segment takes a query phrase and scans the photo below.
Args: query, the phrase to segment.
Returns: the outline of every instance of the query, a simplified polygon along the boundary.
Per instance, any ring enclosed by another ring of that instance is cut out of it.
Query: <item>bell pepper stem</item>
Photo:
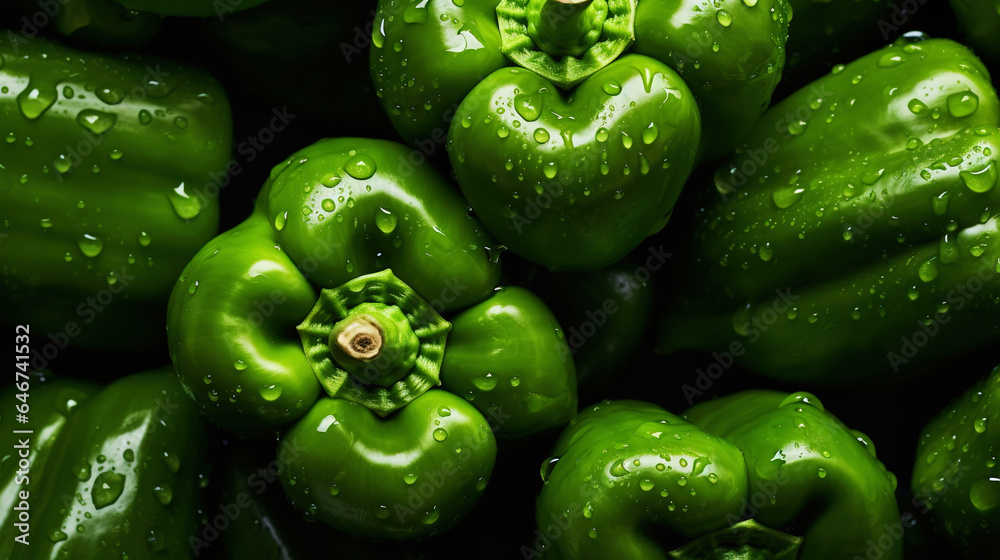
[[[440,369],[450,325],[417,293],[387,269],[355,278],[340,286],[322,290],[312,311],[297,328],[308,363],[326,393],[332,397],[351,401],[384,416],[404,406],[440,383]]]
[[[593,0],[533,0],[529,5],[529,22],[529,34],[539,47],[553,56],[580,56],[599,39],[607,10],[592,10]]]
[[[384,329],[376,318],[367,314],[351,317],[352,321],[345,325],[338,325],[339,329],[335,329],[331,334],[330,347],[335,347],[346,356],[355,360],[366,362],[374,361],[382,351]]]
[[[421,344],[406,314],[398,307],[380,303],[366,302],[354,307],[347,316],[332,325],[324,336],[329,355],[337,365],[363,384],[371,384],[382,387],[392,386],[414,366]]]

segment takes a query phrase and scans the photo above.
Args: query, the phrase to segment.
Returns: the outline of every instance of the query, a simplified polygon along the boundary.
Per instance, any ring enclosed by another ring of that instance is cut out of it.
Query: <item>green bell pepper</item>
[[[262,4],[268,0],[112,0],[128,9],[135,12],[155,14],[166,16],[197,17],[216,17],[223,20],[226,15],[245,10]]]
[[[945,39],[892,45],[842,67],[779,103],[764,115],[745,144],[715,175],[716,193],[700,205],[693,228],[685,288],[664,321],[658,348],[662,353],[684,348],[721,351],[732,348],[737,364],[767,377],[812,384],[879,383],[903,378],[891,375],[925,362],[991,342],[998,332],[997,313],[1000,219],[996,214],[1000,105],[985,67],[967,48]]]
[[[393,558],[401,560],[427,560],[454,557],[457,541],[446,538],[428,539],[420,542],[365,539],[337,531],[315,520],[314,516],[292,508],[282,490],[277,472],[283,466],[263,453],[256,441],[229,440],[224,452],[226,471],[222,500],[217,509],[209,512],[210,524],[203,529],[207,548],[200,549],[201,557],[224,558],[231,560],[305,560],[349,558]],[[496,518],[493,510],[477,512],[462,524],[466,527],[478,527],[477,523],[489,522]],[[419,489],[422,482],[417,482],[413,488]],[[480,515],[488,516],[480,522]],[[486,558],[499,557],[494,554]]]
[[[996,529],[1000,524],[1000,471],[997,467],[998,440],[997,435],[1000,422],[1000,368],[995,368],[990,376],[974,386],[929,422],[923,431],[918,445],[912,480],[912,489],[917,500],[931,516],[935,525],[955,547],[970,558],[987,558],[996,553]]]
[[[1000,0],[951,0],[950,4],[970,44],[979,55],[995,60],[1000,60],[1000,42],[998,38],[1000,34]]]
[[[477,215],[497,238],[518,255],[551,268],[595,270],[619,260],[646,237],[662,228],[699,153],[702,159],[712,159],[732,148],[766,107],[782,71],[790,10],[785,0],[748,3],[738,0],[718,2],[713,10],[703,10],[700,2],[602,0],[572,3],[561,0],[471,0],[457,5],[449,0],[381,0],[372,41],[371,68],[377,94],[399,134],[428,154],[445,140],[457,179]]]
[[[552,457],[541,466],[544,483],[538,500],[537,521],[540,528],[533,548],[521,549],[527,559],[544,550],[546,558],[737,559],[840,560],[877,552],[882,560],[902,559],[902,530],[894,494],[896,480],[876,458],[874,447],[865,435],[847,428],[809,394],[750,391],[696,405],[681,418],[651,404],[634,401],[606,401],[582,412],[557,441]]]
[[[292,458],[280,477],[286,493],[295,506],[338,530],[360,536],[403,540],[436,534],[451,528],[473,508],[487,485],[496,457],[496,443],[486,419],[464,399],[442,390],[430,390],[390,417],[380,418],[364,407],[344,399],[321,398],[282,438],[282,444],[304,451]]]
[[[441,368],[441,382],[445,389],[466,399],[498,424],[498,436],[507,439],[518,439],[538,432],[542,429],[568,421],[575,414],[577,405],[575,365],[569,357],[568,344],[559,323],[542,299],[522,287],[499,287],[491,297],[463,311],[451,319],[452,328]],[[548,419],[550,411],[558,411],[559,415]]]
[[[201,491],[208,483],[207,445],[205,427],[196,408],[185,397],[172,371],[159,370],[125,377],[102,389],[86,382],[58,379],[39,385],[32,377],[25,386],[6,389],[0,396],[4,413],[0,423],[0,442],[6,455],[0,465],[0,556],[14,560],[72,558],[194,558],[187,539],[198,532]],[[28,423],[15,423],[14,406],[26,403]],[[31,430],[26,435],[15,430]]]
[[[440,143],[460,104],[482,79],[512,63],[544,75],[546,68],[591,75],[625,51],[657,59],[676,70],[701,102],[706,129],[702,144],[706,160],[718,157],[734,146],[768,105],[784,64],[784,48],[791,11],[786,0],[722,0],[706,11],[700,1],[646,0],[637,3],[627,0],[599,0],[595,2],[527,1],[468,0],[457,4],[447,0],[380,0],[372,39],[371,68],[378,95],[397,130],[409,142]],[[577,51],[562,49],[560,43],[574,43]],[[534,51],[529,44],[538,41],[545,47]],[[483,111],[486,99],[476,105]],[[519,35],[519,24],[527,35]]]
[[[20,17],[14,25],[12,31],[18,33],[25,39],[30,40],[51,21],[60,34],[71,39],[79,39],[86,42],[108,47],[135,46],[150,40],[160,29],[163,19],[155,14],[137,13],[129,10],[111,0],[58,0],[58,5],[54,2],[45,4],[31,0],[12,0],[13,7]]]
[[[287,492],[301,508],[338,529],[366,536],[401,539],[444,531],[473,506],[490,475],[496,451],[494,437],[522,437],[565,423],[577,411],[574,364],[557,359],[567,351],[563,334],[548,308],[534,295],[520,288],[497,289],[500,251],[467,212],[463,201],[428,165],[414,167],[407,161],[413,154],[400,145],[383,141],[350,138],[323,140],[296,153],[274,168],[249,219],[204,246],[175,285],[168,310],[168,338],[173,362],[185,388],[214,424],[247,435],[288,427],[283,439],[302,449],[282,476]],[[445,486],[402,512],[414,483],[436,478],[447,474]],[[463,309],[448,322],[440,314]],[[402,458],[385,461],[387,452]]]
[[[0,110],[5,126],[0,144],[0,312],[0,323],[29,323],[39,332],[49,334],[54,344],[123,349],[148,347],[161,340],[164,305],[174,281],[192,255],[216,233],[219,217],[218,200],[207,195],[213,174],[223,174],[230,157],[232,126],[228,98],[216,80],[193,68],[153,58],[107,56],[76,51],[42,39],[0,44]]]
[[[611,265],[664,226],[693,165],[700,125],[697,106],[687,87],[669,67],[649,57],[630,55],[601,70],[575,89],[567,101],[539,75],[517,68],[502,69],[480,82],[459,108],[449,134],[449,155],[463,193],[484,224],[515,254],[555,270],[589,270]]]
[[[711,161],[725,155],[749,133],[753,125],[771,102],[771,97],[781,78],[785,62],[785,46],[793,13],[791,0],[725,0],[712,2],[710,10],[699,0],[641,0],[636,11],[636,39],[632,52],[660,60],[678,72],[698,100],[701,109],[702,127],[699,161]]]

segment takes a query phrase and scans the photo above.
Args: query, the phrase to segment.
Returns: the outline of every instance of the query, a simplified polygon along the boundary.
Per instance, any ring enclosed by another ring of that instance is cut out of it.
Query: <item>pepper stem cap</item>
[[[542,76],[561,88],[569,89],[595,73],[622,55],[635,40],[635,22],[636,0],[501,0],[496,9],[501,36],[501,51],[515,63]]]
[[[381,352],[383,340],[383,330],[376,319],[370,315],[364,314],[347,319],[337,324],[331,334],[331,340],[330,344],[331,350],[335,348],[347,358],[365,362],[369,362],[377,358]],[[349,324],[343,325],[344,321]]]

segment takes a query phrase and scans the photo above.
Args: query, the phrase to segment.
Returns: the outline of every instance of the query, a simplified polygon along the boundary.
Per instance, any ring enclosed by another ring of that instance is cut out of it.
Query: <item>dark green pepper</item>
[[[701,108],[702,126],[699,161],[715,160],[727,153],[747,135],[756,121],[771,102],[771,97],[781,78],[785,62],[785,45],[793,12],[793,0],[722,0],[707,4],[701,0],[641,0],[636,9],[636,39],[632,52],[661,60],[678,72],[698,100]]]
[[[676,70],[701,101],[706,128],[703,146],[706,160],[723,154],[737,143],[767,106],[782,69],[790,8],[784,0],[750,2],[723,0],[706,11],[700,1],[645,0],[636,6],[621,0],[582,2],[579,9],[562,2],[467,0],[457,5],[449,0],[414,1],[406,0],[381,0],[379,4],[373,36],[372,73],[381,101],[400,134],[409,142],[440,144],[456,109],[477,84],[493,72],[513,63],[531,69],[540,65],[542,76],[553,67],[592,74],[625,51],[656,58]],[[530,47],[535,40],[556,54]],[[523,23],[526,35],[518,35],[518,23]],[[512,39],[506,47],[502,44],[505,33]],[[567,81],[557,74],[555,80]]]
[[[523,274],[523,283],[548,303],[563,328],[571,355],[564,358],[574,361],[581,405],[601,400],[614,385],[620,383],[622,374],[630,370],[643,347],[648,348],[648,333],[653,314],[654,296],[654,274],[665,267],[665,259],[671,256],[660,251],[652,251],[646,260],[641,261],[631,256],[607,268],[594,272],[573,272],[551,273],[535,265]]]
[[[808,393],[788,394],[760,391],[740,393],[693,407],[681,418],[651,404],[634,401],[606,401],[588,409],[575,419],[556,444],[553,455],[542,467],[544,484],[537,505],[538,539],[525,557],[545,550],[545,558],[737,559],[838,560],[871,554],[872,548],[884,560],[902,558],[901,531],[894,493],[896,478],[876,459],[874,447],[864,434],[848,429]]]
[[[4,429],[0,441],[5,447],[0,465],[0,526],[0,555],[10,559],[16,549],[26,547],[15,538],[26,531],[30,535],[23,538],[29,547],[34,539],[30,536],[31,516],[36,515],[41,503],[37,501],[38,491],[32,499],[33,486],[39,488],[40,475],[31,473],[45,473],[60,434],[66,429],[70,418],[78,406],[99,392],[100,387],[92,382],[69,379],[40,384],[37,378],[15,374],[16,383],[8,386],[0,396],[0,404],[5,412],[0,418],[0,424]],[[18,405],[22,405],[30,420],[22,426],[15,424],[17,417],[14,413]],[[27,491],[27,507],[21,505],[20,491]],[[13,430],[31,430],[34,434],[18,434]],[[51,472],[61,469],[65,476],[65,465],[52,467]],[[29,517],[17,519],[22,511]],[[38,437],[34,435],[51,434],[52,437]],[[17,441],[27,436],[27,443]],[[18,394],[25,395],[18,401]],[[30,509],[34,503],[35,513]],[[36,485],[30,484],[33,477]],[[44,537],[36,533],[35,538]]]
[[[567,100],[541,76],[520,68],[501,69],[478,84],[459,108],[449,134],[449,149],[458,182],[478,217],[513,253],[555,270],[597,269],[621,259],[647,237],[663,228],[693,165],[700,125],[698,109],[689,89],[668,66],[646,56],[629,55],[601,70],[577,87]]]
[[[153,58],[109,56],[80,52],[40,39],[0,44],[0,114],[5,122],[0,156],[0,322],[30,323],[37,331],[50,334],[54,344],[124,349],[145,347],[162,340],[162,318],[168,293],[187,260],[216,233],[219,211],[211,174],[224,174],[232,141],[231,115],[226,94],[215,80],[197,69]]]
[[[50,22],[54,22],[55,28],[62,36],[104,46],[118,47],[139,45],[151,39],[160,30],[162,18],[157,15],[133,12],[111,0],[59,0],[50,4],[29,0],[15,0],[11,2],[20,16],[19,21],[13,25],[12,32],[19,34],[24,42],[28,42]]]
[[[425,553],[426,546],[409,542],[381,541],[377,542],[336,531],[290,506],[281,487],[278,472],[285,467],[271,455],[264,454],[255,441],[230,441],[224,453],[228,469],[224,479],[223,501],[215,512],[210,512],[211,525],[204,527],[202,536],[208,546],[200,551],[204,556],[227,558],[231,560],[289,560],[349,558],[391,557],[403,560],[419,560],[436,557]],[[287,449],[286,454],[295,450]]]
[[[4,518],[0,555],[11,559],[102,558],[158,558],[183,559],[195,557],[188,539],[198,531],[201,491],[208,483],[207,446],[204,425],[196,408],[184,395],[172,371],[161,370],[125,377],[101,390],[88,383],[57,379],[41,385],[32,378],[27,391],[6,389],[0,397],[3,410],[1,443],[8,455],[0,467],[0,481],[3,491],[0,506]],[[20,394],[27,393],[28,423],[15,423],[14,406],[24,401]],[[29,449],[28,466],[19,465],[18,449]],[[15,430],[32,430],[30,434],[15,433]]]
[[[1000,34],[1000,0],[950,0],[951,5],[970,44],[979,55],[995,60],[1000,60],[1000,42],[998,38]]]
[[[720,1],[709,11],[696,1],[645,0],[637,5],[629,0],[570,2],[562,0],[475,0],[456,5],[449,0],[381,0],[376,18],[371,65],[377,93],[399,133],[427,154],[447,139],[450,159],[463,191],[485,226],[515,253],[553,269],[597,269],[619,260],[647,236],[663,227],[696,158],[713,159],[734,146],[768,104],[783,67],[789,8],[784,0],[748,3],[735,0]]]
[[[442,390],[431,390],[420,396],[389,418],[379,418],[364,407],[342,398],[324,398],[317,402],[302,419],[295,423],[282,440],[282,444],[301,451],[282,472],[281,479],[287,495],[298,508],[341,531],[360,536],[405,539],[435,534],[453,526],[473,508],[487,485],[496,457],[496,444],[489,424],[475,408],[461,398]]]
[[[472,507],[488,480],[496,451],[494,438],[529,435],[566,422],[577,410],[573,363],[558,360],[567,351],[565,340],[551,313],[537,297],[520,288],[495,289],[500,274],[498,250],[459,198],[429,166],[410,166],[406,148],[384,141],[349,138],[324,140],[301,150],[274,168],[248,220],[204,246],[181,275],[170,301],[168,328],[171,357],[186,389],[215,424],[248,435],[291,426],[283,439],[305,450],[289,463],[283,483],[298,506],[338,529],[362,535],[400,539],[444,531]],[[394,504],[407,504],[412,485],[447,472],[458,465],[430,501],[422,497],[409,513],[394,510]],[[385,462],[385,453],[403,453],[405,460]],[[448,322],[440,314],[469,307]],[[442,383],[466,399],[433,388]]]
[[[551,425],[546,417],[551,409],[576,411],[576,375],[569,379],[562,375],[540,375],[540,372],[562,372],[575,369],[567,350],[568,346],[559,323],[543,301],[526,289],[517,286],[500,288],[489,298],[451,318],[452,329],[441,368],[441,381],[445,389],[466,398],[487,415],[502,437],[513,439],[537,433],[541,425]],[[532,360],[521,360],[520,356],[533,356]],[[575,389],[567,392],[567,381]]]
[[[701,202],[692,234],[689,273],[673,311],[665,319],[658,351],[687,348],[721,351],[735,347],[736,363],[764,376],[813,384],[843,384],[883,374],[883,383],[910,366],[988,343],[998,333],[997,314],[1000,220],[996,214],[1000,108],[986,69],[967,48],[945,39],[894,45],[865,56],[785,99],[763,116],[745,145],[715,175],[716,192]]]
[[[933,518],[935,525],[955,547],[969,558],[987,558],[996,553],[996,531],[1000,523],[1000,471],[997,467],[997,457],[1000,445],[997,435],[1000,424],[1000,368],[996,368],[990,376],[974,386],[934,418],[924,429],[918,445],[912,480],[912,487],[915,498]]]

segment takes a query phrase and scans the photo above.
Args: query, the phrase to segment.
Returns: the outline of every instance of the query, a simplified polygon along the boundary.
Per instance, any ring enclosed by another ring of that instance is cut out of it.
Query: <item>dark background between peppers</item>
[[[239,167],[220,191],[222,232],[236,225],[250,213],[254,197],[273,166],[289,154],[323,137],[356,136],[399,140],[377,102],[368,74],[368,44],[374,12],[374,2],[336,3],[340,19],[315,18],[304,12],[302,26],[320,25],[327,40],[312,38],[318,55],[308,60],[279,62],[265,56],[245,57],[237,62],[218,43],[219,21],[167,18],[158,36],[139,51],[203,66],[221,80],[231,98],[234,120],[234,160]],[[918,436],[926,422],[1000,361],[990,349],[928,366],[916,380],[888,390],[875,387],[814,391],[827,407],[850,427],[867,433],[876,444],[879,457],[899,479],[897,495],[903,520],[906,559],[947,558],[954,554],[931,530],[920,505],[914,505],[909,487]],[[557,434],[552,433],[501,451],[488,488],[473,514],[448,533],[421,543],[360,543],[347,553],[368,557],[425,558],[522,558],[522,547],[536,547],[535,498],[541,486],[539,471]],[[767,381],[721,362],[722,375],[707,387],[697,385],[699,374],[720,361],[701,352],[658,357],[651,352],[651,327],[636,326],[632,335],[642,340],[636,356],[624,366],[598,398],[649,400],[679,414],[693,403],[746,389],[769,388],[786,391],[802,389]],[[796,67],[794,77],[786,76],[774,96],[774,102],[829,70],[835,63],[846,63],[912,30],[964,41],[946,0],[895,1],[906,22],[893,21],[891,9],[882,17],[886,25],[860,29],[856,40],[820,64]],[[165,343],[153,352],[140,355],[109,355],[66,348],[46,366],[61,375],[85,376],[108,381],[169,362]],[[271,446],[245,444],[214,429],[212,492],[203,510],[208,519],[220,514],[223,483],[233,456],[241,456],[245,464],[265,466],[273,457]],[[268,484],[265,494],[276,517],[285,517],[291,548],[309,552],[309,557],[323,557],[324,542],[342,537],[320,523],[308,523],[285,503],[279,484]],[[712,188],[711,164],[694,172],[667,228],[635,250],[633,259],[640,267],[651,249],[675,253],[678,235],[692,202],[691,192]],[[450,175],[443,144],[427,144],[418,151],[420,159]],[[507,252],[502,260],[509,283],[527,283],[530,267]],[[650,274],[658,294],[669,294],[675,272],[669,259],[664,267]],[[285,129],[261,136],[276,113],[286,109],[293,117]],[[0,27],[20,29],[19,17],[0,6]],[[225,537],[203,550],[202,558],[222,557]],[[40,34],[83,48],[92,48],[58,36],[49,25]],[[36,345],[48,343],[44,333],[32,333]],[[596,398],[582,394],[580,406],[592,404]],[[581,328],[581,324],[562,324],[565,331]],[[995,85],[1000,66],[990,66]],[[910,14],[903,7],[919,6]]]

